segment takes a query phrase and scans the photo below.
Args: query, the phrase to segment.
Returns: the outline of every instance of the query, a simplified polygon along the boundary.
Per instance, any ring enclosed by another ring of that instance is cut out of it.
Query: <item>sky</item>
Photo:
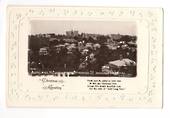
[[[71,20],[65,20],[61,21],[57,20],[34,20],[32,21],[31,22],[31,34],[36,34],[43,33],[41,34],[50,33],[61,34],[65,34],[66,31],[74,30],[78,30],[80,34],[81,33],[87,33],[102,34],[106,35],[107,34],[116,34],[131,35],[136,35],[137,30],[135,22],[125,21],[93,21]]]

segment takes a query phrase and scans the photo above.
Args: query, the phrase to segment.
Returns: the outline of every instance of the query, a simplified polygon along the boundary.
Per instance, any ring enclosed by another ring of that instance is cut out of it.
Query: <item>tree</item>
[[[99,64],[99,68],[98,68],[100,72],[102,67],[102,66],[108,63],[109,59],[108,56],[109,58],[109,53],[110,51],[108,47],[104,44],[102,44],[99,50],[99,52],[96,56],[98,64]]]
[[[107,42],[107,38],[106,37],[102,35],[103,36],[98,36],[97,39],[98,43],[103,44]]]

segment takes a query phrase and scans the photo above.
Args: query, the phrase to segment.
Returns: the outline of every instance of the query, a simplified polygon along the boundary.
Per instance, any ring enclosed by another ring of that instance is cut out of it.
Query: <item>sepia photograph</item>
[[[104,7],[74,7],[52,6],[9,6],[7,9],[7,40],[7,83],[6,102],[9,107],[60,107],[65,108],[69,107],[88,108],[162,108],[162,67],[163,23],[163,13],[161,8],[138,8],[134,7],[130,8]]]
[[[33,76],[50,75],[58,75],[58,72],[65,72],[65,76],[102,76],[125,77],[136,77],[137,73],[137,38],[136,34],[137,30],[135,22],[121,21],[88,21],[74,20],[70,21],[66,20],[61,21],[55,20],[43,20],[39,21],[33,20],[31,23],[31,33],[28,38],[28,69],[29,75]]]

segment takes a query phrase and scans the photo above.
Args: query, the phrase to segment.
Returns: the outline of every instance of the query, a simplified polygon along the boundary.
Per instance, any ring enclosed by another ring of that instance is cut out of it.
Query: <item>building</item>
[[[83,33],[81,34],[83,38],[87,38],[92,37],[95,41],[97,38],[97,36],[101,35],[99,34],[93,34],[87,33]]]
[[[79,35],[78,31],[70,30],[72,31],[66,31],[66,35],[69,37],[74,37]]]
[[[110,37],[115,40],[118,40],[122,38],[123,37],[119,34],[111,34]]]

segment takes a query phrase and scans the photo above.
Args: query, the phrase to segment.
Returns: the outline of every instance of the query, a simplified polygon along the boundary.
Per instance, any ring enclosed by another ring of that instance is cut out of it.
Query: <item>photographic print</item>
[[[28,45],[28,70],[29,74],[33,76],[38,75],[38,76],[45,75],[58,75],[58,72],[64,72],[70,74],[67,76],[102,76],[125,77],[135,77],[137,73],[136,68],[137,70],[137,28],[135,22],[117,21],[77,21],[69,21],[65,20],[61,21],[49,20],[40,20],[36,21],[31,21],[31,33],[29,36]]]
[[[98,7],[44,6],[18,6],[12,5],[7,7],[7,81],[6,98],[8,107],[58,107],[113,108],[162,108],[162,54],[163,34],[162,30],[163,24],[163,13],[161,8],[144,8],[102,7]]]

